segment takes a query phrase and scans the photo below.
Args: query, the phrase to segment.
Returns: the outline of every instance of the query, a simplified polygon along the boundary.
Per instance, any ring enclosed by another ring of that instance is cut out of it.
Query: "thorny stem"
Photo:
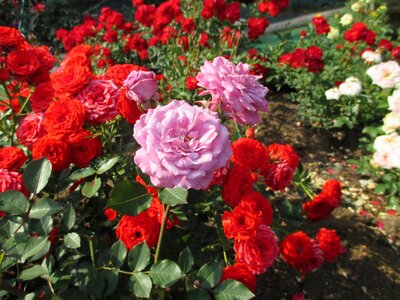
[[[169,213],[171,208],[171,205],[168,204],[165,210],[163,217],[158,241],[155,256],[154,263],[156,263],[158,262],[161,248],[163,237],[165,230],[166,225],[168,218]]]

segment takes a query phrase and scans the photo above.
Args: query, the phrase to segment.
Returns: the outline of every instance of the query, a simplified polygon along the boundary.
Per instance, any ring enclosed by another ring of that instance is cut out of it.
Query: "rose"
[[[345,14],[341,17],[340,22],[343,26],[346,26],[352,23],[354,19],[352,14],[348,13]]]
[[[394,132],[389,135],[378,136],[374,142],[374,146],[375,152],[373,156],[373,163],[380,167],[388,169],[395,168],[400,168],[400,152],[397,150],[400,149],[400,136],[396,133],[398,132]]]
[[[389,134],[400,128],[400,111],[399,113],[393,112],[391,112],[384,117],[383,122],[383,128],[382,126],[383,131],[387,134]]]
[[[248,18],[248,26],[249,30],[248,31],[248,35],[249,39],[256,39],[263,34],[264,34],[266,28],[268,27],[269,23],[268,19],[264,18]]]
[[[392,88],[396,86],[396,84],[400,83],[400,68],[399,64],[395,61],[387,61],[389,62],[384,62],[373,66],[368,69],[366,73],[371,78],[373,83],[384,89],[388,88]]]
[[[227,175],[223,183],[222,195],[222,199],[232,207],[237,206],[242,198],[248,193],[252,191],[253,187],[253,179],[249,170],[249,169],[236,164],[233,164],[229,170]]]
[[[254,292],[256,285],[257,277],[252,273],[247,265],[243,263],[235,263],[234,265],[225,267],[222,274],[221,278],[221,282],[230,279],[236,280],[241,282],[246,286],[252,291]]]
[[[9,190],[14,190],[19,191],[23,190],[23,187],[22,174],[19,173],[14,171],[10,171],[6,169],[1,169],[0,167],[0,193]]]
[[[325,96],[327,100],[338,100],[340,97],[340,93],[338,88],[336,87],[329,89],[325,91]]]
[[[254,139],[246,138],[241,138],[232,143],[232,152],[233,150],[232,162],[236,163],[240,165],[253,171],[257,170],[260,166],[262,162],[266,160],[266,155],[265,146],[260,142]]]
[[[126,89],[126,95],[130,100],[135,101],[139,104],[143,106],[143,108],[148,109],[152,101],[157,101],[159,96],[157,92],[157,85],[154,72],[144,71],[139,71],[133,70],[124,81],[124,86]]]
[[[207,89],[200,95],[211,94],[213,99],[209,104],[209,108],[215,112],[221,104],[223,111],[229,113],[235,121],[241,124],[256,124],[261,121],[257,113],[259,111],[268,112],[268,105],[265,97],[269,90],[257,81],[263,76],[250,75],[250,65],[240,63],[236,65],[223,57],[217,57],[212,62],[207,61],[200,67],[201,71],[196,77],[199,82],[198,85]]]
[[[388,97],[389,108],[388,109],[396,113],[399,113],[400,111],[400,89],[395,89],[397,90],[394,90],[392,95]]]
[[[71,161],[71,155],[70,148],[67,142],[64,140],[64,136],[51,136],[47,135],[37,140],[32,149],[32,157],[36,160],[45,157],[51,162],[53,171],[59,171],[68,167]]]
[[[135,124],[135,123],[140,117],[140,116],[143,112],[140,111],[138,107],[137,103],[131,100],[126,97],[126,88],[122,88],[122,89],[119,95],[117,107],[119,112],[126,121],[131,124]]]
[[[86,131],[87,130],[82,130],[82,131],[74,135],[68,139],[69,146],[71,150],[71,162],[75,164],[79,168],[87,167],[92,159],[100,155],[102,150],[102,146],[101,141],[97,138],[93,138],[90,132]]]
[[[245,263],[254,274],[260,274],[265,272],[267,268],[271,266],[277,257],[279,253],[279,249],[277,243],[277,238],[275,234],[269,226],[263,225],[259,225],[256,232],[255,237],[247,240],[235,240],[234,246],[234,250],[236,253],[236,261],[238,262]]]
[[[28,158],[27,157],[23,151],[17,147],[13,146],[9,146],[9,147],[0,148],[0,169],[17,170],[26,162]]]
[[[30,101],[32,109],[35,113],[45,112],[51,103],[53,99],[54,95],[54,90],[51,82],[43,82],[36,86],[35,90],[32,95]]]
[[[21,50],[14,50],[8,54],[6,60],[6,64],[9,70],[15,74],[23,77],[31,75],[40,67],[40,62],[35,52],[30,49],[23,49]]]
[[[119,94],[119,90],[112,80],[91,80],[76,96],[85,107],[87,112],[86,117],[88,120],[97,123],[103,123],[107,121],[112,120],[118,113],[118,109],[117,105]]]
[[[325,259],[329,262],[333,262],[338,255],[339,255],[342,248],[340,237],[337,235],[336,230],[330,230],[325,228],[321,228],[318,233],[316,237],[319,246],[323,252],[323,255]]]
[[[313,199],[307,202],[302,205],[303,209],[306,213],[309,220],[314,222],[325,219],[330,216],[333,210],[338,207],[339,203],[335,194],[329,194],[326,192],[322,192],[313,197]]]
[[[141,147],[135,154],[134,161],[141,170],[149,176],[153,185],[170,188],[175,187],[202,189],[207,188],[213,177],[214,171],[226,165],[231,155],[231,151],[228,130],[220,123],[217,114],[201,107],[191,106],[185,101],[174,100],[165,106],[160,106],[155,109],[151,109],[135,123],[133,136]]]
[[[37,114],[30,114],[23,118],[16,132],[17,137],[20,143],[25,146],[31,148],[35,142],[46,134],[43,124],[44,114],[41,113]]]
[[[368,50],[363,52],[362,57],[366,62],[371,63],[380,63],[382,60],[382,58],[380,54],[373,51]]]
[[[0,46],[3,47],[11,47],[16,46],[24,42],[25,41],[19,30],[16,29],[12,27],[0,26]]]
[[[362,86],[360,81],[358,78],[354,77],[348,77],[339,87],[339,91],[340,95],[355,96],[359,94],[362,90]]]

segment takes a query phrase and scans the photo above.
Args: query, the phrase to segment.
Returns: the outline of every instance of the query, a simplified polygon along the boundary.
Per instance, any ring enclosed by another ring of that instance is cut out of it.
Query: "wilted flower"
[[[201,68],[201,72],[197,75],[198,85],[207,89],[201,95],[212,94],[212,100],[209,104],[209,108],[215,112],[221,104],[223,112],[230,113],[233,119],[240,124],[256,124],[261,121],[257,113],[260,111],[264,112],[268,112],[268,105],[265,98],[269,88],[262,86],[258,81],[263,76],[250,75],[250,65],[240,63],[236,65],[223,57],[217,57],[212,62],[206,61]]]
[[[224,166],[230,158],[232,152],[227,128],[220,123],[217,114],[201,107],[191,106],[184,101],[174,100],[165,106],[160,106],[155,109],[151,109],[135,123],[133,136],[141,147],[135,154],[134,161],[142,171],[148,175],[155,186],[166,187],[177,187],[199,189],[207,188],[213,177],[214,171]]]

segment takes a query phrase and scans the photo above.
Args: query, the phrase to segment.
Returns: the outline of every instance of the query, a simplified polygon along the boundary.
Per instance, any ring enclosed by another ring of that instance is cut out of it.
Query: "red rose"
[[[113,82],[119,86],[122,86],[124,81],[132,71],[136,70],[137,71],[144,70],[142,71],[147,71],[148,69],[144,67],[131,64],[117,64],[108,68],[105,74],[105,79],[109,79],[114,81]]]
[[[389,51],[391,51],[393,48],[393,46],[392,42],[386,39],[381,39],[377,46],[377,48],[384,48]]]
[[[7,169],[11,171],[17,170],[26,162],[28,158],[27,157],[23,151],[17,147],[13,146],[9,146],[9,147],[0,148],[0,169]]]
[[[196,30],[196,25],[192,19],[188,18],[184,18],[180,23],[182,31],[185,33],[189,33]]]
[[[36,87],[30,99],[32,110],[36,113],[45,112],[49,106],[53,99],[54,95],[54,90],[51,82],[43,82],[36,86]]]
[[[338,207],[340,203],[342,194],[341,189],[341,185],[339,181],[337,180],[332,180],[332,179],[325,182],[322,188],[322,191],[331,196],[335,201],[335,207]]]
[[[77,100],[67,98],[63,98],[58,100],[51,103],[49,107],[45,113],[44,125],[47,132],[50,133],[78,132],[82,127],[84,123],[86,115],[86,111],[84,106]]]
[[[316,27],[316,31],[318,35],[330,33],[330,28],[329,24],[326,19],[322,16],[317,16],[319,17],[314,17],[311,21],[312,24]]]
[[[256,286],[257,280],[256,276],[252,273],[247,265],[243,263],[235,263],[234,265],[225,267],[222,274],[221,281],[221,282],[230,279],[236,280],[242,283],[249,288],[249,290],[253,291],[254,293]]]
[[[64,137],[51,136],[47,135],[37,140],[32,149],[32,157],[36,160],[45,157],[52,163],[52,171],[58,171],[64,169],[68,167],[71,161],[70,155],[71,155],[70,149],[68,143],[64,141]]]
[[[233,154],[231,160],[235,163],[249,169],[249,170],[254,171],[258,170],[267,157],[266,156],[265,146],[260,142],[256,140],[248,138],[241,138],[232,143],[232,150]]]
[[[110,208],[106,208],[105,210],[104,208],[104,215],[106,216],[107,220],[111,222],[112,221],[113,221],[117,218],[118,214],[114,209]]]
[[[124,118],[128,123],[133,124],[140,118],[140,116],[143,112],[140,111],[136,102],[129,99],[126,95],[126,88],[124,87],[121,91],[121,92],[118,99],[118,108],[119,112]]]
[[[253,180],[251,175],[248,169],[236,164],[233,164],[231,168],[230,168],[223,184],[222,195],[222,199],[232,207],[236,207],[239,203],[243,196],[252,191],[253,187]]]
[[[160,224],[153,218],[145,214],[141,213],[135,216],[130,216],[126,215],[122,217],[117,226],[116,231],[116,235],[125,245],[129,250],[135,246],[145,241],[150,248],[154,247],[157,243],[160,229]]]
[[[305,203],[304,202],[302,206],[307,215],[308,219],[312,221],[317,221],[325,219],[329,217],[334,209],[337,207],[338,203],[336,199],[331,195],[327,194],[326,192],[322,192],[314,197],[312,200]]]
[[[21,50],[14,50],[8,54],[6,60],[6,64],[9,70],[17,76],[26,77],[32,75],[41,65],[39,60],[35,52],[30,49],[23,49]]]
[[[149,5],[143,4],[138,6],[134,14],[134,18],[145,27],[151,27],[152,24],[154,20],[154,14],[155,10],[156,10],[154,5]]]
[[[260,225],[257,229],[255,237],[247,240],[235,240],[234,246],[234,250],[236,253],[236,261],[242,263],[246,264],[253,274],[260,274],[265,272],[267,268],[271,266],[277,257],[279,253],[279,249],[277,243],[277,238],[275,234],[271,229],[271,228],[265,225]]]
[[[268,226],[272,226],[272,217],[273,213],[272,208],[268,199],[261,194],[257,192],[250,192],[243,197],[238,205],[242,209],[252,213],[253,217],[256,218],[257,222]]]
[[[25,41],[25,40],[21,34],[17,29],[11,27],[1,26],[0,27],[0,47],[12,47],[17,46]]]
[[[65,95],[70,96],[74,96],[78,92],[91,80],[93,76],[88,67],[85,67],[81,65],[77,65],[73,66],[72,64],[62,68],[60,68],[55,72],[51,74],[51,79],[56,96]]]
[[[222,18],[220,17],[221,20],[227,20],[231,23],[233,24],[234,23],[240,19],[240,2],[235,1],[228,4],[226,4],[224,10],[223,9],[223,14],[224,14]]]
[[[400,46],[397,46],[393,48],[391,52],[392,57],[397,61],[400,62]]]
[[[318,233],[316,237],[319,246],[323,252],[323,255],[325,259],[329,262],[333,262],[340,253],[342,248],[341,241],[340,237],[337,235],[335,230],[330,230],[325,228],[321,228]]]
[[[208,44],[209,36],[207,33],[204,32],[200,34],[200,37],[199,42],[200,46],[210,48],[210,45]]]
[[[249,27],[248,33],[249,39],[256,39],[263,34],[264,34],[266,28],[268,27],[269,23],[268,19],[264,18],[249,18],[248,21],[248,29]]]
[[[95,138],[91,137],[91,133],[85,130],[83,130],[69,138],[68,143],[70,144],[71,158],[71,162],[75,164],[79,168],[87,167],[89,165],[90,161],[97,157],[101,154],[102,150],[102,146],[101,141],[97,137]]]
[[[195,76],[188,76],[186,79],[186,87],[190,90],[195,90],[199,88],[197,85],[198,81]]]
[[[9,72],[8,68],[4,67],[2,68],[0,68],[0,82],[8,81],[9,80],[11,75],[10,74],[10,70]]]

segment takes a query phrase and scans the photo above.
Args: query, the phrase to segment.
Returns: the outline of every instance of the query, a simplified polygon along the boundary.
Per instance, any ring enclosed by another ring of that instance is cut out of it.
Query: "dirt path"
[[[303,291],[306,299],[400,299],[400,253],[397,248],[391,245],[388,240],[388,236],[382,233],[376,225],[377,219],[373,217],[374,208],[369,201],[376,200],[377,196],[373,194],[374,183],[368,180],[361,179],[355,168],[347,162],[348,159],[360,157],[364,153],[356,148],[358,137],[339,133],[334,136],[325,132],[318,132],[304,126],[296,120],[295,114],[297,106],[280,97],[274,97],[270,102],[270,113],[266,114],[263,122],[256,130],[256,137],[267,144],[275,142],[291,144],[300,156],[305,168],[312,172],[314,182],[321,184],[328,178],[337,178],[343,183],[343,199],[341,207],[335,210],[332,217],[327,220],[312,224],[305,225],[301,229],[314,236],[319,227],[325,227],[336,230],[341,237],[347,249],[347,253],[343,254],[333,263],[324,263],[320,269],[307,275],[303,281],[298,277],[298,273],[284,263],[280,261],[264,275],[259,278],[257,289],[257,299],[291,299],[293,295]],[[384,221],[385,231],[393,234],[400,233],[400,221],[398,216],[390,216]],[[360,211],[366,210],[366,215],[360,215]]]

